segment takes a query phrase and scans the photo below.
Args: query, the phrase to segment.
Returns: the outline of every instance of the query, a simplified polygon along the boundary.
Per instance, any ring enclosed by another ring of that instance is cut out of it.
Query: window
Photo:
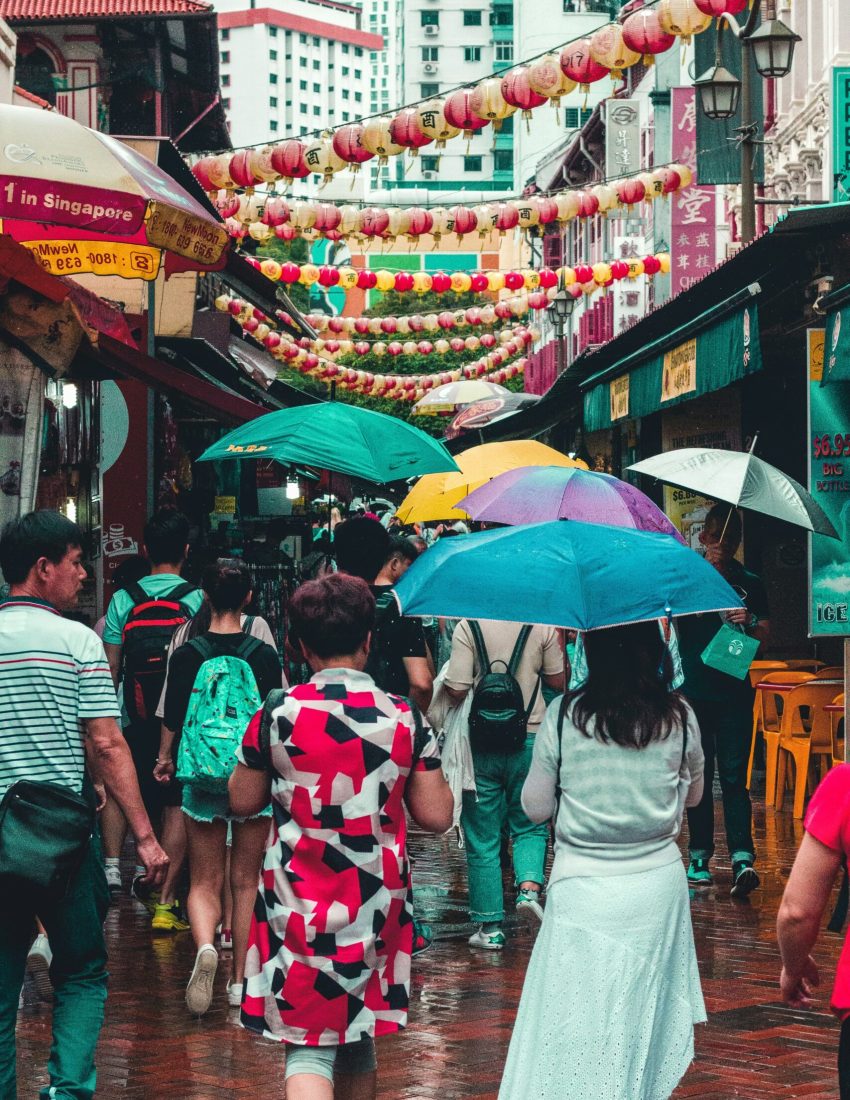
[[[439,84],[434,82],[421,83],[421,95],[423,99],[426,99],[438,95],[439,91]]]
[[[475,46],[473,47],[464,47],[464,62],[481,62],[481,46]]]
[[[230,59],[230,55],[229,51],[222,51],[220,57],[221,63],[225,64],[229,63]]]
[[[222,74],[220,79],[222,87],[229,87],[230,83],[230,76],[227,74]]]
[[[342,53],[344,54],[348,54],[349,52],[350,47],[347,43],[343,43],[342,48]]]
[[[482,12],[479,10],[465,10],[463,13],[463,26],[482,26]]]
[[[221,41],[229,41],[229,29],[222,29],[220,32]]]
[[[222,101],[222,105],[225,110],[230,110],[230,99],[225,97]]]
[[[344,77],[349,75],[350,70],[348,66],[342,66],[341,73],[342,71],[342,76]]]
[[[312,68],[317,71],[319,71],[321,66],[320,67],[320,62],[318,59],[314,59],[312,63]]]
[[[439,165],[439,157],[435,156],[420,156],[420,164],[423,172],[437,172]]]
[[[361,79],[362,75],[362,70],[358,69],[354,69],[354,75],[355,79]]]
[[[498,149],[493,152],[494,162],[494,172],[499,173],[511,173],[513,170],[513,152],[509,149]]]
[[[272,84],[278,84],[278,76],[274,73],[269,73],[269,82]]]
[[[302,91],[306,91],[308,87],[307,81],[303,80],[299,80],[299,89]]]
[[[269,60],[273,61],[277,60],[278,55],[276,49],[271,49],[269,52]]]
[[[343,112],[342,114],[342,118],[343,122],[347,122],[350,121],[350,116],[349,112]]]
[[[358,92],[354,92],[354,98],[355,102],[362,102],[362,93]]]
[[[307,43],[307,36],[304,34],[299,34],[299,41],[302,45]]]
[[[278,128],[278,122],[274,120],[269,120],[269,126],[270,132],[277,132]]]
[[[269,107],[277,107],[277,95],[269,95]]]
[[[306,104],[302,103],[300,105],[300,113],[303,114],[307,114],[307,108]]]
[[[422,10],[420,13],[420,26],[439,26],[439,11],[433,10]]]
[[[277,37],[278,28],[274,26],[271,26],[268,28],[269,32],[269,36],[273,38]]]
[[[313,36],[312,41],[313,46],[315,47],[319,47],[320,45],[320,40],[317,36]]]
[[[313,115],[318,117],[321,113],[321,108],[318,106],[314,106],[313,109]]]
[[[584,109],[570,107],[565,109],[564,115],[565,119],[565,129],[572,130],[579,128],[589,119],[592,112],[590,108]]]
[[[362,57],[364,53],[363,49],[359,47],[355,47],[355,52],[354,50],[355,57]]]
[[[344,88],[342,91],[342,98],[343,100],[347,100],[350,98],[350,94],[348,88]]]
[[[473,155],[473,156],[464,156],[464,171],[469,172],[482,172],[482,156]]]
[[[438,60],[439,50],[437,46],[425,46],[421,48],[421,60],[424,62],[434,62]]]
[[[306,57],[303,56],[299,58],[299,66],[305,68],[307,67],[307,61]]]
[[[501,26],[513,26],[513,11],[511,7],[500,7],[494,9],[490,16],[490,24]]]
[[[496,62],[512,62],[514,57],[513,42],[496,43],[494,50],[494,58]]]
[[[312,88],[313,92],[316,93],[320,93],[321,91],[321,85],[318,83],[313,83]]]

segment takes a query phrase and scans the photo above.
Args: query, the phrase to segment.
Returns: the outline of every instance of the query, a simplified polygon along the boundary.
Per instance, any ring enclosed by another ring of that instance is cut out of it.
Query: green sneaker
[[[693,885],[704,886],[711,885],[713,880],[709,867],[709,860],[702,858],[698,858],[692,857],[688,866],[687,875],[688,882]]]
[[[468,941],[470,946],[492,951],[500,951],[504,949],[506,941],[505,936],[501,928],[486,933],[481,925],[475,934],[471,936]]]
[[[760,880],[750,860],[741,860],[733,863],[733,885],[730,892],[732,897],[745,898],[760,885]]]

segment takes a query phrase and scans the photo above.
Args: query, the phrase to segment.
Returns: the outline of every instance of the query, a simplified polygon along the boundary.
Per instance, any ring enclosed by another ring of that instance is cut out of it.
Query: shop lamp
[[[76,502],[73,497],[68,497],[65,504],[64,513],[67,519],[73,523],[76,523],[77,519],[77,509]]]
[[[297,500],[301,494],[299,483],[296,478],[288,477],[286,484],[286,498],[291,501]]]
[[[575,305],[575,300],[566,290],[562,282],[559,288],[547,309],[550,317],[558,328],[562,329],[571,315]]]
[[[699,94],[702,110],[708,119],[717,120],[731,118],[737,113],[741,90],[741,84],[737,77],[720,64],[716,64],[693,82]]]
[[[763,23],[749,37],[753,52],[756,69],[763,78],[780,78],[785,76],[791,71],[796,43],[803,39],[780,20],[772,19]]]
[[[78,390],[76,385],[72,383],[64,383],[62,387],[62,404],[67,409],[72,409],[76,407],[78,402]]]

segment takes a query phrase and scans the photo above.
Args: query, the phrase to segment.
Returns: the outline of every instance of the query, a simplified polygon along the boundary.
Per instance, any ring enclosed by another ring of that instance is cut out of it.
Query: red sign
[[[671,282],[674,295],[686,289],[713,269],[716,263],[716,187],[697,185],[697,166],[696,93],[694,87],[677,87],[672,89],[672,112],[673,116],[672,161],[690,166],[694,176],[692,185],[674,194],[672,198],[671,225]]]

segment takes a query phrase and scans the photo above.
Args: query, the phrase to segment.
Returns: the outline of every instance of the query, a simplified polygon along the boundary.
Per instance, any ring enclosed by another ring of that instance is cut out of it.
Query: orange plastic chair
[[[803,817],[807,787],[813,788],[811,766],[828,761],[831,767],[833,753],[832,732],[828,714],[822,709],[835,698],[833,685],[819,684],[816,678],[796,688],[786,696],[778,742],[778,753],[775,795],[775,808],[780,811],[783,807],[788,761],[793,758],[795,774],[793,816],[798,819]],[[804,722],[803,710],[808,711],[808,722]]]
[[[844,729],[844,714],[837,712],[829,712],[830,729],[832,749],[832,766],[845,762]],[[832,701],[833,705],[844,707],[845,701],[845,693],[839,693]]]
[[[788,659],[785,663],[790,670],[800,670],[816,672],[823,668],[826,663],[814,658],[805,658],[803,659]]]
[[[843,666],[830,666],[820,668],[815,674],[815,679],[839,679],[843,680],[844,676],[844,671]]]
[[[766,770],[765,805],[773,805],[775,796],[779,737],[781,718],[781,701],[788,695],[757,690],[754,711],[754,721],[747,780],[747,786],[750,787],[756,737],[760,730],[765,740]],[[800,685],[813,679],[813,674],[801,671],[780,670],[770,675],[771,682]]]
[[[790,667],[787,662],[778,660],[754,660],[751,664],[749,670],[749,677],[751,686],[755,687],[758,682],[766,677],[771,671],[786,670]]]

